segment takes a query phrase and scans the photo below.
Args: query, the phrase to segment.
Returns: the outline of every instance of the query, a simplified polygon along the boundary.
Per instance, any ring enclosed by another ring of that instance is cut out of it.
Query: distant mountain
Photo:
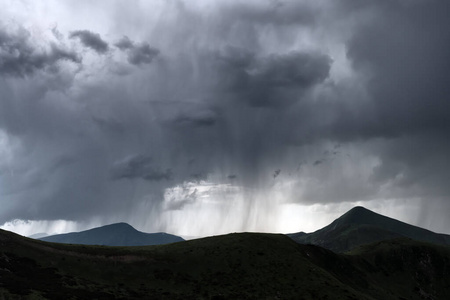
[[[314,244],[331,250],[337,252],[346,252],[358,246],[379,241],[404,237],[440,245],[450,245],[450,235],[440,234],[415,226],[381,215],[362,207],[355,207],[334,221],[329,225],[321,229],[309,234],[302,232],[287,235],[300,244]]]
[[[114,247],[49,243],[23,237],[0,229],[0,299],[68,299],[131,299],[337,299],[382,300],[415,299],[450,299],[450,248],[406,239],[397,239],[381,242],[360,248],[349,255],[341,255],[315,245],[300,245],[284,235],[278,234],[244,233],[217,236],[151,247]]]
[[[98,245],[115,246],[134,246],[157,245],[184,241],[183,238],[173,235],[165,233],[145,233],[137,230],[127,223],[116,223],[114,224],[108,225],[84,231],[48,236],[40,239],[40,240],[50,242],[70,244]]]
[[[28,236],[28,238],[38,239],[41,238],[48,236],[48,234],[46,233],[38,233]]]

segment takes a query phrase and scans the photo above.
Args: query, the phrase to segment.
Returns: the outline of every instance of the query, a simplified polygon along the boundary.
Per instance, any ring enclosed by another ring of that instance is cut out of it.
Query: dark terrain
[[[309,234],[302,232],[287,235],[300,244],[312,244],[320,246],[336,252],[345,252],[353,249],[358,246],[370,243],[397,238],[408,238],[419,241],[427,242],[440,245],[445,245],[450,246],[450,235],[435,233],[425,229],[418,227],[378,214],[362,207],[355,207],[334,221],[329,225],[321,229]]]
[[[69,244],[97,245],[114,246],[137,246],[158,245],[184,241],[181,237],[165,233],[145,233],[137,230],[127,223],[117,223],[84,231],[48,236],[39,239],[44,241]]]
[[[59,244],[30,239],[5,231],[0,231],[0,299],[356,299],[450,299],[450,248],[401,238],[380,242],[359,248],[347,254],[337,254],[329,250],[313,245],[301,245],[284,235],[251,233],[232,234],[164,245],[139,247],[115,247]]]

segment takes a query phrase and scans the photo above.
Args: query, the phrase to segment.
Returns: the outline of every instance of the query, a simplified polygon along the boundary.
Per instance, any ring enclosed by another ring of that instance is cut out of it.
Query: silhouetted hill
[[[418,241],[422,241],[442,245],[450,245],[450,235],[440,234],[378,214],[362,207],[355,207],[334,221],[329,225],[321,229],[309,234],[301,233],[288,234],[289,237],[302,244],[313,244],[338,252],[343,252],[351,250],[358,246],[379,241],[403,237],[411,238]]]
[[[116,247],[58,244],[29,239],[0,229],[0,299],[247,299],[393,299],[450,299],[450,248],[403,239],[380,242],[346,255],[338,254],[317,246],[298,244],[284,235],[274,234],[243,233],[212,237],[164,245],[140,247]]]
[[[39,239],[41,240],[51,242],[71,244],[97,245],[118,246],[134,246],[157,245],[183,241],[185,240],[180,237],[165,233],[145,233],[137,230],[127,223],[117,223],[83,231],[49,236]]]

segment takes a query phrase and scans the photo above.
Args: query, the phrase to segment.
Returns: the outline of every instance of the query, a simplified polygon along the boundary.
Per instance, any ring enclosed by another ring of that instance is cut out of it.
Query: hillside
[[[368,248],[362,248],[349,255],[341,255],[314,245],[300,245],[284,235],[248,233],[232,234],[158,246],[134,247],[114,247],[58,244],[29,239],[4,231],[0,231],[0,298],[13,299],[236,299],[422,299],[450,299],[450,252],[448,248],[403,239],[380,243]]]
[[[83,231],[49,236],[39,239],[44,241],[51,242],[71,244],[97,245],[116,246],[140,246],[165,244],[184,241],[181,237],[165,233],[145,233],[137,230],[127,223],[117,223]]]
[[[314,244],[331,250],[337,252],[346,252],[358,246],[370,243],[397,238],[410,238],[419,241],[427,242],[440,245],[450,245],[450,235],[440,234],[378,214],[362,207],[355,207],[325,227],[312,233],[307,234],[302,232],[287,235],[300,244]]]

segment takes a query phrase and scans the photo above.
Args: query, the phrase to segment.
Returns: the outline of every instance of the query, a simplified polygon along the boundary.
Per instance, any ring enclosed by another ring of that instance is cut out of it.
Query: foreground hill
[[[402,239],[379,243],[347,255],[341,255],[317,246],[299,244],[284,235],[247,233],[219,236],[165,245],[140,247],[114,247],[58,244],[25,238],[12,233],[0,230],[0,299],[364,299],[450,299],[450,252],[449,248]]]
[[[287,235],[297,242],[303,244],[314,244],[331,250],[337,252],[343,252],[351,250],[358,246],[379,241],[404,237],[440,245],[450,245],[450,235],[440,234],[393,219],[376,213],[362,207],[355,207],[327,226],[315,232],[309,234],[302,232]]]
[[[84,231],[48,236],[39,239],[41,240],[51,242],[71,244],[97,245],[116,246],[135,246],[156,245],[172,243],[181,241],[185,241],[180,237],[165,233],[145,233],[137,230],[127,223],[117,223]]]

